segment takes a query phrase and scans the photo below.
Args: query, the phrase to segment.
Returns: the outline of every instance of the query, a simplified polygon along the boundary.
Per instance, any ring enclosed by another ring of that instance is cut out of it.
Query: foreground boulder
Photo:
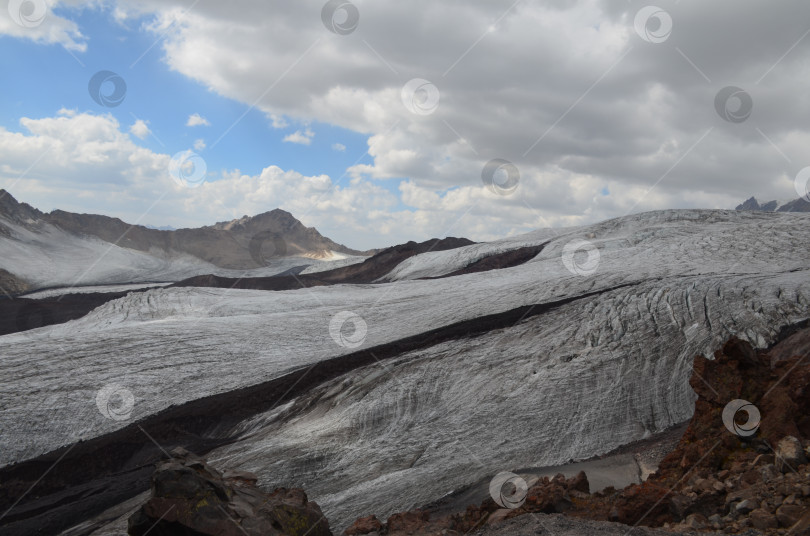
[[[220,473],[200,458],[182,449],[174,449],[172,459],[159,464],[152,478],[152,497],[129,520],[128,533],[133,536],[180,536],[255,536],[332,536],[329,526],[318,505],[309,501],[303,490],[280,488],[268,494],[256,487],[257,476],[244,472]]]

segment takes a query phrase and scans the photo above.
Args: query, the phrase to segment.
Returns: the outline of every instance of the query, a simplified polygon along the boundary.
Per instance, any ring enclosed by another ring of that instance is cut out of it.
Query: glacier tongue
[[[434,499],[455,488],[499,471],[591,456],[689,418],[694,397],[686,382],[695,353],[709,353],[731,334],[765,346],[780,327],[807,318],[810,307],[810,252],[806,246],[810,230],[810,215],[690,210],[652,212],[575,229],[541,231],[513,239],[413,257],[386,277],[394,282],[378,285],[341,285],[282,292],[183,288],[143,291],[106,304],[80,320],[3,337],[0,385],[0,465],[29,458],[67,444],[117,429],[170,405],[264,381],[289,370],[353,351],[334,343],[328,323],[340,311],[353,311],[365,320],[368,330],[363,349],[484,315],[586,295],[509,328],[433,346],[349,374],[300,397],[289,406],[243,423],[244,439],[213,454],[228,465],[258,472],[264,484],[302,485],[339,525],[358,513],[384,514]],[[415,278],[446,274],[489,253],[546,243],[544,250],[530,262],[511,268],[434,280]],[[104,418],[94,403],[99,389],[114,382],[131,390],[136,401],[129,421]],[[587,240],[600,250],[599,264],[591,276],[570,273],[561,259],[571,240]]]
[[[690,418],[695,396],[688,384],[693,356],[712,350],[733,333],[761,345],[774,335],[773,328],[806,317],[810,287],[806,271],[772,276],[710,276],[699,282],[688,278],[663,287],[657,281],[646,282],[561,306],[509,328],[478,337],[445,343],[343,376],[302,397],[280,414],[260,416],[244,424],[245,439],[209,455],[220,464],[255,471],[265,485],[302,485],[320,504],[334,526],[344,528],[359,515],[377,514],[380,518],[426,503],[456,489],[505,470],[553,465],[601,454]]]

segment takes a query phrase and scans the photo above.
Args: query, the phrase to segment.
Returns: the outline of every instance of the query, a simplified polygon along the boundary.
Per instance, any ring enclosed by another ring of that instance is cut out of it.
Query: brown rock
[[[427,522],[429,521],[429,513],[418,510],[408,512],[395,514],[388,518],[387,525],[389,533],[395,532],[414,533]]]
[[[566,482],[563,476],[559,475],[550,481],[546,479],[541,480],[529,489],[525,503],[525,509],[532,512],[553,513],[562,513],[568,510],[572,507],[572,502],[568,493]]]
[[[779,472],[776,468],[774,464],[768,464],[758,468],[763,481],[767,482],[773,480],[779,476]]]
[[[789,529],[788,534],[791,536],[810,536],[810,510],[803,515],[801,519]]]
[[[741,475],[740,483],[746,487],[754,485],[762,480],[762,475],[757,468],[752,468],[747,471]]]
[[[670,509],[673,515],[674,519],[684,519],[687,515],[691,507],[696,503],[697,499],[695,496],[694,498],[678,493],[671,493],[669,499]]]
[[[569,480],[566,484],[569,490],[574,490],[585,493],[589,493],[590,489],[589,482],[586,475],[584,471],[580,471],[576,476]]]
[[[759,508],[752,511],[749,515],[749,517],[754,527],[760,530],[773,529],[778,528],[778,522],[776,516],[763,509]]]
[[[344,535],[347,536],[363,535],[375,532],[379,532],[383,526],[381,522],[373,515],[369,516],[357,519],[349,528],[344,531]]]
[[[684,521],[683,524],[692,529],[699,530],[703,530],[707,528],[709,523],[707,518],[701,514],[695,513],[693,514],[689,514]]]
[[[784,473],[796,471],[799,466],[807,462],[801,442],[795,437],[791,436],[787,436],[779,441],[775,450],[776,454],[776,468]]]
[[[309,502],[303,490],[279,488],[270,495],[255,487],[246,473],[239,478],[227,479],[203,460],[185,451],[174,450],[175,458],[159,464],[152,478],[152,496],[128,521],[128,533],[133,536],[143,536],[148,533],[157,536],[167,536],[177,534],[193,534],[197,536],[275,536],[299,534],[302,529],[312,536],[331,536],[328,524],[317,504]]]
[[[658,486],[648,480],[640,485],[631,485],[624,489],[616,499],[614,505],[613,520],[629,525],[642,524],[648,526],[659,526],[665,522],[674,521],[670,506],[666,500],[669,493],[668,489]]]
[[[776,510],[776,515],[779,525],[783,527],[791,527],[797,523],[808,510],[804,507],[797,505],[782,505]]]
[[[736,512],[742,514],[746,514],[752,512],[757,509],[757,505],[754,500],[746,499],[739,503],[735,508]]]

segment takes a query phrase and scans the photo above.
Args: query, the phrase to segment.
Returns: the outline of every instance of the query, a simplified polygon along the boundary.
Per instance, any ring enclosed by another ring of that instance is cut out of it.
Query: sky
[[[229,2],[210,0],[0,0],[0,187],[39,209],[105,214],[145,226],[196,227],[281,208],[340,243],[360,250],[449,235],[487,241],[544,227],[574,226],[643,211],[673,208],[733,208],[747,198],[791,200],[806,194],[810,113],[810,4],[803,0],[658,1],[655,5],[629,0],[408,0],[237,0]]]

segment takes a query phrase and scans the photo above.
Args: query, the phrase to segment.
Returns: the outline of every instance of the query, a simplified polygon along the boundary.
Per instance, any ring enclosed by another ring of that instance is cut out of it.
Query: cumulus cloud
[[[331,148],[335,151],[341,152],[345,152],[346,148],[345,144],[339,143],[334,143]]]
[[[197,151],[201,151],[205,149],[206,148],[206,144],[204,140],[205,139],[196,139],[194,143],[194,149]]]
[[[401,180],[398,199],[412,210],[390,214],[386,195],[379,206],[363,205],[368,214],[341,208],[338,202],[318,203],[347,229],[392,229],[407,222],[415,224],[408,232],[438,235],[453,225],[456,233],[482,239],[548,225],[572,225],[649,209],[692,207],[732,207],[752,194],[765,198],[795,198],[792,177],[806,165],[810,95],[801,90],[810,72],[810,38],[804,25],[810,16],[810,4],[796,2],[784,9],[753,0],[717,0],[713,2],[661,2],[673,21],[672,33],[659,43],[638,34],[633,23],[642,4],[604,0],[517,2],[505,0],[459,4],[445,0],[355,2],[361,14],[359,27],[349,35],[337,35],[323,27],[319,3],[294,2],[281,9],[259,0],[240,0],[235,4],[201,0],[189,11],[181,0],[117,0],[117,9],[128,18],[148,17],[147,31],[166,37],[160,42],[167,66],[223,96],[258,108],[274,127],[321,122],[366,134],[371,162],[355,165],[336,187],[347,194],[391,179]],[[483,188],[481,173],[488,161],[498,158],[511,161],[520,171],[520,185],[512,196],[498,196]],[[716,95],[726,86],[740,86],[754,101],[749,119],[736,123],[722,119],[715,106]],[[432,85],[403,96],[409,81],[419,77]],[[312,138],[304,129],[288,136],[291,143],[308,143]],[[413,114],[414,103],[424,106],[431,95],[439,97],[436,105]]]
[[[341,182],[326,175],[311,176],[269,165],[256,175],[243,174],[237,169],[221,171],[209,170],[205,182],[195,188],[186,188],[177,183],[170,174],[171,156],[137,146],[111,114],[98,115],[65,109],[50,117],[21,119],[19,132],[0,127],[0,185],[19,199],[43,210],[59,209],[115,215],[126,221],[167,225],[177,228],[206,225],[215,222],[263,212],[279,207],[291,212],[309,226],[314,226],[331,238],[358,248],[380,247],[408,240],[419,234],[431,237],[434,228],[450,225],[462,215],[432,208],[418,212],[397,210],[398,197],[373,181],[360,179]]]
[[[0,3],[0,34],[25,39],[44,44],[58,44],[71,51],[85,52],[87,48],[87,38],[81,32],[75,22],[54,13],[53,9],[59,7],[76,7],[80,2],[76,0],[62,1],[57,0],[46,2],[44,0],[32,1],[7,0]]]
[[[151,132],[148,126],[148,121],[138,119],[134,124],[130,126],[129,132],[140,139],[145,139]]]
[[[315,134],[312,130],[307,128],[303,130],[297,130],[296,132],[289,134],[283,138],[284,142],[294,143],[304,145],[310,145],[313,138]]]
[[[276,129],[281,129],[285,128],[289,125],[285,118],[276,114],[270,113],[268,116],[271,122],[272,127]]]
[[[407,177],[416,187],[438,194],[479,183],[481,170],[491,158],[511,160],[523,173],[521,188],[514,196],[499,200],[515,227],[536,222],[532,211],[557,224],[583,222],[629,210],[697,206],[732,206],[752,193],[767,197],[791,197],[790,176],[804,165],[800,148],[810,107],[808,96],[797,89],[806,77],[810,38],[801,40],[810,5],[779,9],[753,1],[720,0],[712,3],[665,3],[675,25],[667,41],[647,42],[633,29],[638,4],[593,0],[517,4],[509,0],[461,5],[435,0],[360,2],[361,24],[351,36],[333,35],[322,26],[317,7],[304,3],[277,10],[257,1],[242,0],[239,9],[225,9],[216,2],[202,0],[163,45],[169,66],[226,97],[256,105],[270,116],[317,120],[368,134],[372,163],[352,168],[352,176],[378,180]],[[740,84],[754,98],[754,114],[743,124],[726,123],[715,110],[714,99],[721,87]],[[413,78],[429,80],[441,97],[434,113],[412,114],[403,103],[402,89]],[[175,19],[177,3],[143,5],[164,25]],[[287,140],[306,144],[305,133],[295,133]]]
[[[195,113],[190,115],[187,121],[186,126],[190,127],[199,126],[210,126],[210,122],[206,118],[202,117],[199,113]]]

